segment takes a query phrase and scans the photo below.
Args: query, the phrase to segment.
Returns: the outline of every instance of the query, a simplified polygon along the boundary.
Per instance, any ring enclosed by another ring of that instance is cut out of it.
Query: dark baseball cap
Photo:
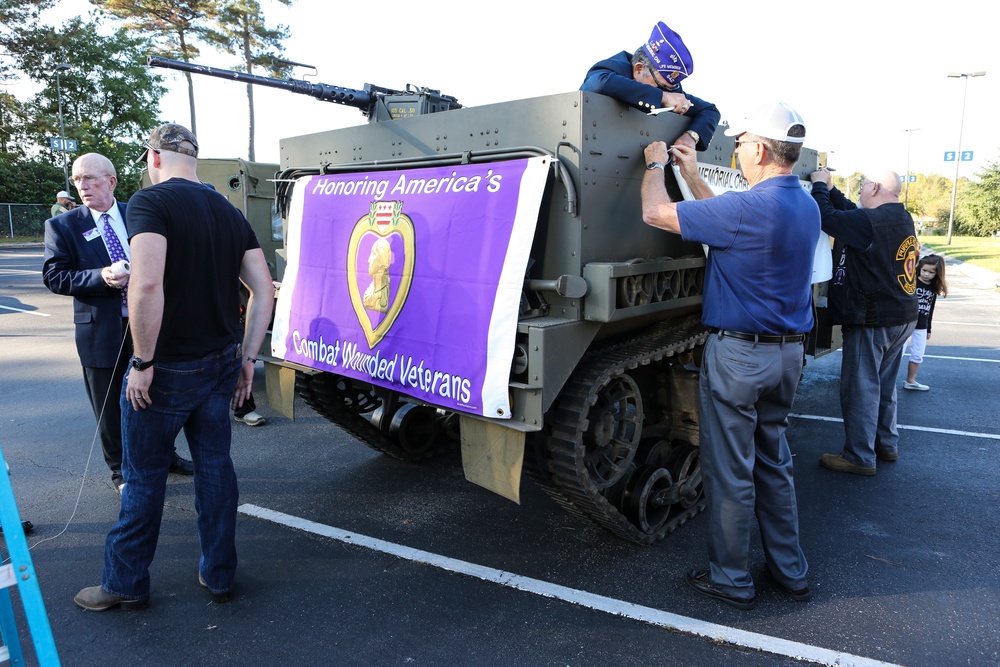
[[[168,123],[160,126],[153,130],[147,139],[142,142],[143,151],[136,162],[145,162],[148,151],[152,149],[157,152],[164,151],[174,152],[194,157],[198,156],[198,145],[196,137],[190,130],[178,124]],[[184,142],[190,143],[194,149],[182,145]]]

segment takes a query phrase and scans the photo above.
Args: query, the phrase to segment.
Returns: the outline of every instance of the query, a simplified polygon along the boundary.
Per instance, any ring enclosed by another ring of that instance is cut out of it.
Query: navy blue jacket
[[[74,296],[74,317],[76,345],[82,366],[96,368],[114,368],[124,335],[121,291],[107,286],[101,275],[102,268],[111,265],[111,259],[89,209],[84,205],[45,221],[43,272],[43,282],[52,293]],[[119,211],[124,221],[126,205],[118,202]],[[89,234],[89,241],[83,236],[95,229],[97,234]]]
[[[624,50],[614,56],[596,63],[588,72],[579,90],[597,93],[612,97],[647,113],[650,109],[661,108],[662,92],[659,88],[634,80],[632,76],[632,55]],[[675,90],[668,91],[685,94],[692,104],[691,108],[683,115],[691,121],[686,129],[695,131],[700,137],[696,147],[698,151],[706,150],[720,121],[721,114],[714,104],[688,94],[678,85]]]

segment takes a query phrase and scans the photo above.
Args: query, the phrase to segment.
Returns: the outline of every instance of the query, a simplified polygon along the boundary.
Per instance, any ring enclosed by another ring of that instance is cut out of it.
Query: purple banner
[[[442,407],[492,417],[510,417],[507,389],[521,288],[549,159],[538,159],[415,170],[307,177],[296,182],[288,225],[288,264],[280,291],[272,337],[273,353],[288,361],[385,386]]]

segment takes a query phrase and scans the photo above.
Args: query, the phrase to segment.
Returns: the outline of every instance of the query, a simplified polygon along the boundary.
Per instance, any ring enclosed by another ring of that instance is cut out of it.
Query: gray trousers
[[[897,452],[898,446],[896,379],[901,362],[903,346],[916,325],[912,323],[888,327],[842,326],[843,341],[840,398],[845,430],[845,443],[842,455],[844,459],[856,465],[871,467],[876,466],[876,449],[881,452]]]
[[[748,598],[754,595],[754,583],[749,571],[749,549],[754,517],[758,523],[768,568],[778,582],[794,591],[806,585],[808,565],[800,544],[791,452],[785,436],[788,415],[802,371],[803,343],[764,344],[711,335],[706,345],[700,378],[700,438],[701,460],[709,518],[709,544],[710,582],[728,594]]]

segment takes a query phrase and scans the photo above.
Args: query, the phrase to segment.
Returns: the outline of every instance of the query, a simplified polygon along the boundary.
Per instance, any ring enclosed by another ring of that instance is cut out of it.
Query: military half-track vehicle
[[[369,115],[369,124],[281,140],[277,203],[285,218],[286,268],[279,292],[272,343],[275,363],[309,406],[374,449],[405,461],[425,460],[460,446],[466,478],[517,501],[523,472],[567,510],[626,539],[647,545],[661,539],[704,508],[699,460],[698,369],[707,332],[700,322],[706,255],[702,247],[643,224],[639,196],[646,144],[659,139],[671,140],[685,130],[687,119],[671,113],[647,115],[606,96],[578,91],[464,109],[432,90],[431,106],[446,100],[437,114],[420,107],[418,89],[411,102],[379,116],[371,110],[396,103],[391,95],[370,95],[355,105]],[[418,205],[418,195],[429,195],[433,204],[478,186],[506,184],[515,163],[527,163],[518,185],[527,204],[507,217],[518,220],[497,233],[508,218],[493,215],[483,197],[469,205]],[[705,179],[719,191],[747,187],[734,166],[734,141],[719,130],[700,159]],[[807,341],[809,355],[839,346],[839,333],[827,324],[822,285],[816,285],[817,325]],[[488,400],[460,365],[478,365],[487,354],[486,379],[502,385]],[[502,269],[487,280],[479,270],[498,245],[508,250]],[[476,346],[476,314],[492,310],[487,345]],[[818,152],[805,148],[794,172],[803,178],[817,167]],[[427,360],[404,350],[412,337],[428,340]],[[673,197],[683,196],[675,174],[664,174]]]

